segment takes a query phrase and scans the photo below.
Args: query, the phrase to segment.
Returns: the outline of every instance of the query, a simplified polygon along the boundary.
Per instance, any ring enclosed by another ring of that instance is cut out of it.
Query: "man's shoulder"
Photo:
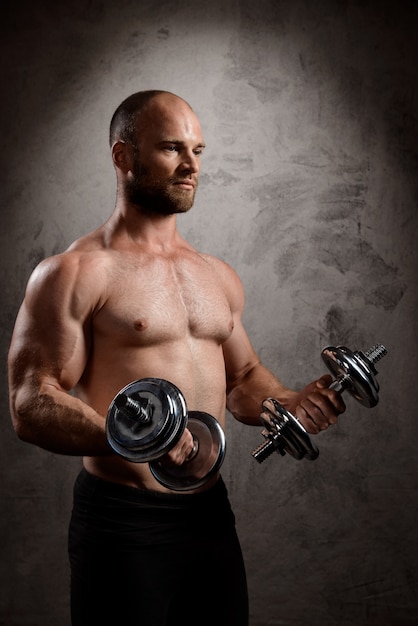
[[[244,295],[242,282],[237,272],[225,261],[217,257],[210,255],[202,255],[210,266],[223,288],[231,304],[232,310],[239,309],[243,306]]]
[[[203,253],[199,253],[202,258],[217,272],[222,274],[229,278],[238,278],[237,272],[233,269],[231,265],[226,262],[218,257],[209,254]]]
[[[110,256],[104,245],[100,244],[100,239],[95,232],[91,234],[83,236],[72,243],[67,249],[60,253],[47,257],[39,263],[32,273],[28,286],[43,285],[52,287],[54,284],[67,283],[69,287],[72,283],[79,281],[87,283],[97,280],[99,276],[105,272],[108,264],[107,260]]]

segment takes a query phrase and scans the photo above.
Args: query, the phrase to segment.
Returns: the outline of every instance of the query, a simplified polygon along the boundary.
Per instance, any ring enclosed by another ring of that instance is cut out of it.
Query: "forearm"
[[[293,405],[298,394],[294,391],[284,386],[276,376],[260,363],[256,363],[252,368],[237,379],[233,381],[228,381],[227,392],[227,408],[237,420],[248,425],[260,426],[261,423],[259,418],[262,408],[262,402],[268,397],[274,397],[284,406],[288,408]]]
[[[105,430],[105,418],[77,398],[51,384],[45,383],[37,390],[28,386],[22,387],[12,394],[10,400],[10,407],[14,428],[19,438],[23,440],[55,453],[80,456],[95,456],[113,454],[107,442]]]

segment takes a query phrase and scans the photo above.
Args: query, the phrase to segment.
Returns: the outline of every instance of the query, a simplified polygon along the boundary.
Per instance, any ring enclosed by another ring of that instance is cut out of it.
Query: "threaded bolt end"
[[[373,364],[380,360],[381,358],[387,354],[387,350],[384,345],[380,344],[376,344],[376,345],[365,352],[365,355],[368,360]]]
[[[133,419],[137,422],[143,423],[147,423],[150,421],[152,414],[152,404],[147,398],[140,398],[137,400],[125,394],[121,394],[116,398],[115,403],[119,411],[129,418]]]
[[[266,441],[258,446],[252,453],[252,455],[260,464],[266,460],[276,449],[272,441]]]

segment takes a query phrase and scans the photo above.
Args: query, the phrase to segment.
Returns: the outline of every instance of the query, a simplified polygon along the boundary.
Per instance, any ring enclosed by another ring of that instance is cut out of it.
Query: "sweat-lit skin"
[[[178,386],[184,394],[188,409],[204,411],[214,416],[225,428],[225,407],[241,422],[258,426],[261,403],[265,397],[274,396],[298,417],[310,433],[316,433],[335,422],[344,405],[340,395],[326,388],[331,376],[310,384],[298,393],[287,388],[261,364],[242,325],[244,295],[239,277],[227,264],[209,255],[200,253],[182,238],[176,228],[176,214],[188,211],[192,206],[197,187],[204,141],[198,119],[186,102],[171,94],[161,94],[151,101],[139,119],[136,146],[116,139],[111,149],[117,178],[116,207],[107,222],[95,231],[79,239],[64,253],[43,261],[32,275],[16,324],[9,355],[10,406],[16,433],[23,439],[53,452],[83,456],[84,466],[92,473],[108,480],[134,486],[166,491],[153,477],[147,464],[129,463],[111,451],[105,437],[105,419],[110,401],[128,382],[145,377],[165,378]],[[182,463],[194,445],[187,429],[180,442],[168,455],[173,462]]]

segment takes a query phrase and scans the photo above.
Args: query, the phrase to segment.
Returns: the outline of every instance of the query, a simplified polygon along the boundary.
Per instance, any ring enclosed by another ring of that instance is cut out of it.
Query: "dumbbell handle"
[[[339,393],[343,392],[345,388],[345,380],[347,380],[343,377],[340,379],[335,380],[329,385],[329,389],[333,390]]]

